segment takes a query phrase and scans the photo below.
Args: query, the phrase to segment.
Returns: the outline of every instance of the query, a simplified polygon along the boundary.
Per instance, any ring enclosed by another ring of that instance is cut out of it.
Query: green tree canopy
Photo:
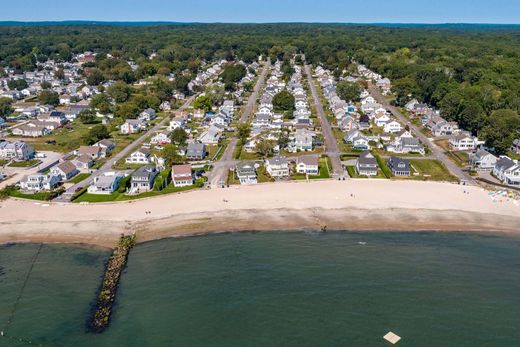
[[[1,97],[0,100],[0,117],[6,117],[10,115],[13,111],[12,106],[13,100],[9,98],[3,97]]]
[[[120,81],[118,81],[107,89],[107,93],[117,102],[119,103],[127,101],[130,97],[132,93],[133,89],[129,85],[124,82]]]
[[[337,85],[336,90],[337,88],[337,93],[340,98],[347,101],[353,101],[351,102],[359,101],[361,92],[362,90],[361,86],[357,83],[356,82],[340,81]]]
[[[212,107],[212,102],[210,97],[206,95],[202,95],[198,97],[197,97],[194,102],[194,107],[197,108],[201,109],[207,112],[211,111]]]
[[[91,145],[103,139],[106,139],[110,137],[109,131],[108,130],[106,126],[102,124],[97,124],[92,127],[89,131],[86,137],[86,143],[90,145]]]
[[[59,97],[58,93],[50,91],[51,90],[41,90],[43,91],[39,94],[38,99],[41,104],[45,104],[55,106],[59,105]]]
[[[283,90],[275,95],[273,98],[273,108],[277,111],[293,111],[295,108],[295,99],[293,95],[289,92],[285,90]]]

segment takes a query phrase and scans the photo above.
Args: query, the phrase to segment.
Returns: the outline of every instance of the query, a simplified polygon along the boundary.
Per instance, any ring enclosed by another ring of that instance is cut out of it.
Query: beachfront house
[[[32,192],[37,192],[47,190],[51,190],[57,187],[60,182],[61,178],[59,176],[50,174],[49,175],[36,173],[37,174],[31,174],[23,177],[19,184],[20,188],[25,191]]]
[[[240,162],[236,165],[235,169],[236,175],[240,182],[240,184],[245,185],[257,184],[257,175],[255,166],[254,162],[248,161],[243,161],[245,162]]]
[[[267,173],[272,177],[276,177],[281,178],[290,176],[289,175],[289,163],[286,157],[282,157],[276,156],[278,157],[270,158],[265,160],[265,164]]]
[[[394,176],[410,176],[411,174],[410,164],[409,160],[393,156],[389,158],[388,162],[388,166]]]
[[[116,172],[107,172],[95,177],[92,183],[88,188],[87,191],[89,194],[108,195],[114,193],[118,189],[120,180],[124,177],[122,175]]]
[[[173,165],[171,172],[172,180],[175,187],[182,187],[189,186],[193,185],[194,179],[193,181],[192,166],[188,164],[184,165]]]
[[[501,156],[498,160],[494,168],[493,169],[493,173],[495,177],[496,177],[505,184],[513,186],[520,186],[520,164],[516,161],[506,156]]]
[[[472,167],[478,170],[493,170],[497,162],[498,158],[492,154],[485,150],[481,149],[469,155],[469,161]]]
[[[373,155],[368,151],[365,151],[360,155],[356,161],[356,170],[358,174],[359,175],[372,176],[376,176],[378,167],[377,161]]]
[[[157,177],[158,173],[154,166],[143,166],[138,169],[131,175],[130,192],[138,194],[139,193],[150,191],[153,189],[154,185],[155,178]]]
[[[318,175],[319,173],[319,161],[317,156],[302,156],[304,157],[299,157],[297,160],[296,167],[296,171],[299,173],[309,175]]]

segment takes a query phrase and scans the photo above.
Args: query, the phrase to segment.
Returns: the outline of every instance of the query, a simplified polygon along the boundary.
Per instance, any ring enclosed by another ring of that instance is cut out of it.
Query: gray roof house
[[[206,154],[206,149],[204,144],[200,143],[189,143],[186,152],[186,158],[190,160],[202,160],[205,158]]]
[[[359,157],[356,162],[356,170],[359,175],[374,176],[376,176],[378,167],[377,161],[373,155],[368,151],[364,151]]]
[[[475,169],[480,170],[492,170],[495,166],[497,162],[498,158],[492,154],[485,150],[481,149],[469,155],[469,162]]]
[[[257,183],[257,175],[254,162],[249,161],[245,161],[237,164],[235,170],[237,177],[242,185],[246,185],[255,184]]]
[[[149,191],[153,189],[154,185],[155,178],[157,177],[158,173],[155,167],[146,165],[141,167],[134,172],[131,176],[131,180],[130,191],[132,193],[140,193]]]
[[[87,190],[88,194],[102,194],[107,195],[111,194],[117,190],[119,185],[119,181],[124,177],[118,173],[114,172],[107,172],[103,174],[94,178],[94,180]]]
[[[389,158],[388,162],[388,166],[394,176],[409,176],[411,175],[410,164],[409,160],[393,156]]]
[[[79,173],[79,171],[75,165],[70,161],[63,161],[63,162],[57,165],[51,169],[51,174],[54,175],[60,176],[61,180],[65,181],[73,177],[77,174]]]

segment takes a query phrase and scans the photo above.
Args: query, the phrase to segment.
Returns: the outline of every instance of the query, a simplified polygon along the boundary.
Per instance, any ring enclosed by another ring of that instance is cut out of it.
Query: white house
[[[68,180],[73,177],[77,174],[79,173],[79,171],[75,165],[70,161],[63,161],[63,162],[59,164],[54,167],[50,170],[51,175],[59,176],[60,177],[62,181],[64,181]]]
[[[181,187],[194,185],[193,184],[192,166],[188,164],[189,165],[174,165],[171,170],[172,180],[175,187]]]
[[[501,156],[497,162],[493,170],[493,174],[500,180],[505,184],[513,186],[520,186],[520,166],[518,161],[513,160],[506,156]]]
[[[170,139],[171,133],[170,131],[159,131],[151,138],[150,143],[153,144],[160,144],[158,145],[170,144],[171,142],[171,137]]]
[[[22,178],[20,182],[20,188],[23,190],[36,192],[46,190],[51,190],[55,188],[59,183],[61,179],[60,176],[49,174],[51,175],[41,174],[31,174]]]
[[[124,124],[121,125],[120,130],[122,134],[129,134],[138,133],[146,129],[146,124],[144,121],[136,119],[127,119]]]
[[[254,162],[247,161],[245,162],[241,162],[237,164],[235,170],[237,177],[242,185],[246,185],[257,184],[257,175]]]
[[[402,129],[402,127],[400,123],[394,120],[387,122],[384,126],[384,132],[389,133],[397,133],[401,131]]]
[[[497,162],[498,158],[492,154],[485,150],[481,149],[471,154],[469,159],[470,163],[475,169],[480,170],[492,170],[495,166]]]
[[[87,192],[90,194],[95,194],[108,195],[113,193],[117,190],[119,185],[119,181],[124,177],[116,172],[106,172],[101,175],[95,177],[91,185],[88,187]]]
[[[275,157],[274,158],[266,159],[265,162],[266,170],[268,174],[272,177],[288,177],[289,175],[289,163],[286,157]]]
[[[319,164],[318,157],[316,156],[305,156],[303,157],[299,157],[296,164],[296,171],[299,173],[310,175],[318,175],[319,173]]]
[[[139,120],[143,121],[148,122],[156,118],[157,116],[154,109],[148,108],[140,113],[138,117]]]
[[[149,164],[150,162],[150,150],[145,148],[141,148],[141,149],[135,151],[130,154],[130,156],[125,159],[125,163],[130,164]]]
[[[477,138],[466,133],[460,133],[460,134],[450,137],[449,142],[450,146],[453,150],[462,151],[467,151],[476,149],[476,148],[478,144],[478,140]]]
[[[29,144],[23,141],[17,141],[13,142],[5,141],[0,143],[0,158],[10,160],[12,159],[21,161],[26,160],[33,158],[35,153],[33,147]]]

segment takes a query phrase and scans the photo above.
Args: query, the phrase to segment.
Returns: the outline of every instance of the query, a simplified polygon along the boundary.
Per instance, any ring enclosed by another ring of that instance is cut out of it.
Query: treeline
[[[44,61],[48,58],[68,62],[74,54],[90,50],[99,53],[95,63],[90,66],[89,83],[95,84],[107,79],[120,80],[129,83],[144,77],[171,73],[176,76],[173,89],[185,89],[190,78],[198,71],[201,62],[219,59],[253,61],[259,55],[287,61],[300,52],[304,53],[307,61],[333,70],[336,76],[354,71],[354,59],[391,79],[398,97],[397,102],[402,104],[414,97],[441,109],[444,116],[485,139],[500,152],[505,152],[512,139],[520,135],[520,28],[513,26],[383,26],[328,24],[191,24],[132,26],[86,25],[36,26],[0,27],[0,64],[13,66],[20,71],[33,69],[37,61]],[[231,82],[244,71],[230,71],[228,78]],[[140,66],[135,72],[125,62],[130,59]],[[151,53],[156,53],[156,58],[149,60]],[[111,54],[115,59],[106,59],[106,54]]]

